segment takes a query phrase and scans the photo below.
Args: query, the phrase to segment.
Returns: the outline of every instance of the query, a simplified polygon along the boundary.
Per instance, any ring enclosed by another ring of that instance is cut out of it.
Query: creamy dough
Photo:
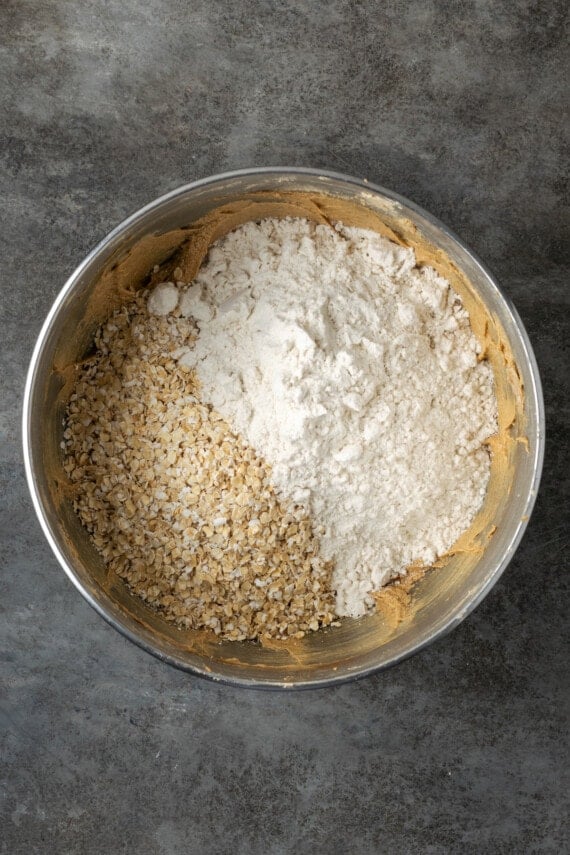
[[[169,279],[174,269],[180,266],[184,281],[192,281],[212,242],[244,222],[271,217],[301,217],[330,225],[340,221],[348,225],[374,230],[397,243],[414,248],[418,263],[434,267],[460,295],[469,314],[472,328],[482,347],[481,358],[487,358],[493,369],[498,406],[498,433],[488,441],[492,454],[491,475],[485,503],[471,526],[436,564],[441,567],[453,561],[453,576],[468,574],[495,531],[502,500],[512,486],[516,451],[519,443],[528,444],[524,432],[524,388],[506,336],[498,320],[486,308],[481,298],[467,278],[444,252],[430,244],[412,222],[397,213],[375,212],[375,194],[364,192],[354,201],[325,194],[267,191],[252,194],[246,198],[214,208],[188,227],[146,237],[103,274],[86,307],[84,317],[61,349],[62,357],[53,371],[62,377],[60,399],[65,401],[73,384],[78,354],[88,350],[96,328],[119,305],[130,300],[138,288]],[[426,598],[415,600],[414,587],[427,570],[422,567],[410,567],[406,578],[385,588],[375,596],[378,608],[392,626],[413,620],[418,611],[426,605]],[[314,661],[314,651],[302,643],[274,642],[285,655],[284,664],[307,665]],[[141,623],[150,625],[155,633],[164,629],[152,618],[134,607],[117,586],[117,579],[108,579],[107,584],[113,595]],[[202,634],[188,633],[187,638],[177,643],[202,655],[216,642]],[[63,501],[70,488],[58,461],[53,461],[54,486]],[[437,596],[444,596],[449,577],[437,589]],[[162,269],[150,273],[157,264]],[[374,615],[362,621],[374,621]]]

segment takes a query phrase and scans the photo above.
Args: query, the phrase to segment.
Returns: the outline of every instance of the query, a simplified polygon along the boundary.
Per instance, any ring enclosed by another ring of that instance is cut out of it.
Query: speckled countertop
[[[563,2],[400,0],[389,4],[350,0],[233,0],[96,0],[84,4],[57,0],[6,0],[0,5],[1,307],[0,453],[1,853],[268,855],[331,853],[562,853],[570,849],[566,828],[568,671],[567,580],[569,297],[564,235]],[[87,251],[127,214],[156,196],[194,178],[233,168],[277,164],[325,167],[374,180],[411,198],[450,225],[490,266],[524,319],[536,352],[545,388],[548,437],[544,477],[534,516],[515,560],[482,605],[451,635],[389,672],[341,688],[289,695],[221,688],[166,667],[123,639],[89,608],[59,569],[36,522],[24,480],[19,425],[24,377],[35,337],[58,289]]]

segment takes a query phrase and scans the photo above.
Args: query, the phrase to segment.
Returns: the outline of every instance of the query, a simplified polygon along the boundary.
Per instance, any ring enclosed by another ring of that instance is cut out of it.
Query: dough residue
[[[363,656],[375,656],[376,649],[408,631],[419,615],[433,608],[434,602],[455,602],[469,584],[481,555],[499,535],[520,455],[526,453],[525,433],[527,428],[524,384],[503,322],[486,304],[479,287],[452,250],[444,250],[432,236],[423,232],[399,206],[370,191],[338,194],[323,183],[320,189],[293,189],[284,182],[281,187],[209,198],[205,206],[192,206],[187,222],[167,231],[156,230],[118,247],[81,301],[73,306],[73,320],[58,346],[46,392],[46,412],[54,414],[45,431],[45,451],[51,502],[65,525],[69,553],[78,565],[87,564],[94,588],[102,588],[121,611],[152,637],[160,637],[175,650],[233,667],[250,661],[259,671],[272,671],[278,662],[279,673],[287,680],[304,668],[308,676],[324,665],[334,668]],[[451,283],[469,313],[471,327],[481,347],[480,359],[485,358],[492,367],[498,406],[498,432],[487,442],[492,450],[491,471],[485,502],[471,525],[437,563],[439,572],[412,571],[383,588],[376,597],[378,611],[362,620],[345,622],[323,640],[319,632],[297,642],[272,641],[270,652],[258,647],[219,646],[214,634],[192,630],[180,632],[131,595],[122,580],[111,574],[81,540],[70,501],[74,490],[63,470],[59,446],[62,416],[78,372],[91,349],[95,332],[117,307],[133,300],[137,289],[171,279],[175,268],[182,268],[182,281],[191,283],[213,243],[241,225],[268,217],[304,217],[314,223],[334,225],[339,222],[374,231],[400,245],[413,247],[418,266],[430,266]],[[401,602],[392,596],[397,591],[407,593]]]

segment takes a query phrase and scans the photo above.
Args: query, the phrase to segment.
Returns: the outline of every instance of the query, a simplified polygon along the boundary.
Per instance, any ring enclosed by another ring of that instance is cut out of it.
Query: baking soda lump
[[[178,303],[179,297],[179,293],[177,287],[172,283],[166,282],[158,285],[149,297],[148,304],[148,310],[151,315],[162,316],[167,315],[174,311]]]
[[[306,508],[320,534],[321,558],[334,562],[333,584],[339,616],[360,616],[373,607],[372,593],[404,573],[413,562],[429,565],[449,549],[471,522],[483,502],[490,474],[490,457],[485,442],[497,429],[497,406],[490,364],[477,360],[480,350],[460,298],[435,270],[416,266],[414,252],[370,231],[338,225],[334,228],[288,217],[244,224],[214,244],[193,283],[180,287],[180,311],[198,335],[194,345],[177,351],[179,363],[195,370],[201,385],[201,396],[269,463],[278,495]],[[147,305],[151,313],[156,290]]]

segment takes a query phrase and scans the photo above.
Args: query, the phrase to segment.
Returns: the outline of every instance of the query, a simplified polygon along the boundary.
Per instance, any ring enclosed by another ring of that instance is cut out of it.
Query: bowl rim
[[[54,301],[40,331],[33,350],[25,383],[22,417],[23,454],[26,477],[34,509],[44,534],[57,560],[68,577],[92,608],[125,637],[160,660],[186,672],[223,684],[244,688],[265,689],[300,689],[323,688],[353,681],[394,666],[446,635],[461,623],[484,599],[506,569],[523,537],[536,500],[543,467],[545,444],[545,412],[543,394],[537,361],[526,330],[514,305],[483,261],[464,242],[457,234],[435,216],[402,195],[375,183],[331,170],[307,167],[267,166],[257,168],[253,167],[223,172],[187,183],[154,199],[125,218],[92,248],[67,279]],[[487,279],[510,314],[520,339],[532,381],[531,388],[525,388],[525,394],[536,414],[536,434],[533,438],[533,475],[523,511],[500,561],[470,602],[432,634],[382,663],[356,668],[350,672],[300,681],[230,676],[185,661],[152,645],[119,619],[105,610],[104,606],[91,595],[63,554],[47,522],[32,466],[31,433],[31,407],[34,385],[41,356],[52,326],[61,306],[85,270],[101,254],[127,229],[172,200],[199,188],[241,177],[257,177],[266,175],[279,177],[302,176],[340,182],[383,197],[417,213],[458,245]]]

